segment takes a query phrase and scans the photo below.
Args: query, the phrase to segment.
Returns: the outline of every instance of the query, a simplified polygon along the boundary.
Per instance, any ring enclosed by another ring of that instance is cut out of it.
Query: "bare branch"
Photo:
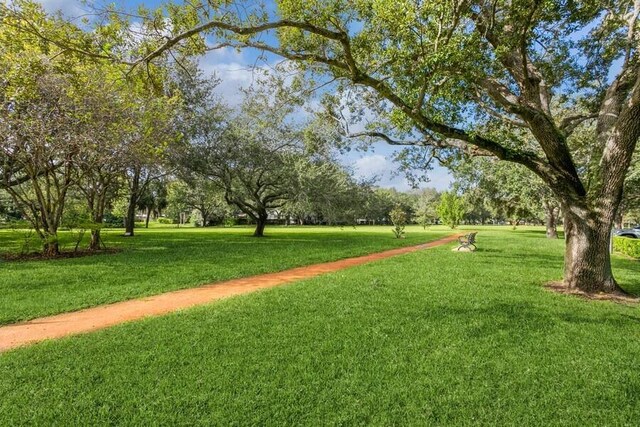
[[[598,112],[593,114],[584,114],[568,116],[563,119],[562,120],[558,128],[567,136],[571,135],[571,134],[579,125],[588,120],[594,119],[598,117]]]

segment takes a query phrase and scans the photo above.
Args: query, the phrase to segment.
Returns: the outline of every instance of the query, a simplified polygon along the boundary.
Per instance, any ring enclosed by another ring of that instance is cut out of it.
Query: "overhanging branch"
[[[275,29],[286,28],[295,28],[338,42],[342,48],[343,59],[331,58],[313,53],[289,51],[283,48],[249,40],[233,42],[233,47],[250,47],[264,50],[288,59],[320,63],[333,67],[332,73],[338,70],[347,73],[347,77],[355,84],[370,87],[398,108],[414,122],[418,130],[425,135],[433,133],[443,136],[442,144],[449,147],[460,142],[490,153],[500,159],[523,164],[541,176],[550,171],[548,165],[534,153],[524,152],[506,147],[496,141],[435,120],[415,108],[395,93],[391,86],[384,81],[362,71],[353,55],[349,35],[343,30],[330,30],[310,23],[284,19],[251,26],[240,26],[217,20],[210,21],[170,38],[155,50],[136,62],[141,63],[151,61],[183,40],[203,32],[219,29],[243,36],[251,35]],[[513,105],[512,93],[502,93],[512,107]]]

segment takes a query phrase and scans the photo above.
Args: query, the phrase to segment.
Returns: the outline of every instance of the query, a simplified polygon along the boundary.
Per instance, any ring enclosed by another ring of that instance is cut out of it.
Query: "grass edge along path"
[[[149,297],[140,298],[31,320],[26,322],[0,326],[0,352],[41,341],[94,331],[126,322],[138,320],[150,316],[157,316],[211,302],[220,299],[273,287],[326,273],[391,257],[447,244],[456,240],[461,234],[456,234],[418,245],[398,248],[361,256],[295,268],[279,272],[264,274],[209,284],[198,287],[168,292]]]
[[[334,227],[282,227],[273,229],[264,239],[256,239],[247,233],[247,227],[227,228],[216,227],[181,229],[140,229],[140,236],[132,239],[120,236],[116,230],[109,231],[109,246],[122,249],[119,253],[101,256],[20,262],[0,262],[0,325],[11,324],[83,309],[214,283],[379,252],[384,250],[420,244],[451,234],[452,230],[439,226],[427,231],[418,226],[409,227],[407,239],[393,239],[385,226],[363,226],[353,230]],[[20,238],[19,233],[0,230],[0,253]],[[70,240],[69,232],[64,232],[60,239]]]

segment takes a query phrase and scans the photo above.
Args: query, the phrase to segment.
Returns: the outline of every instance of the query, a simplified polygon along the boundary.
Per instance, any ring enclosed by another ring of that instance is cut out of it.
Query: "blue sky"
[[[218,88],[219,94],[230,104],[237,103],[240,97],[239,89],[250,85],[256,80],[251,68],[255,63],[259,52],[248,50],[238,52],[232,49],[222,49],[209,53],[201,59],[201,66],[206,73],[214,73],[222,80]],[[358,177],[368,179],[375,176],[379,178],[378,185],[382,187],[394,187],[401,191],[411,188],[405,178],[394,173],[398,169],[392,160],[395,148],[381,142],[374,144],[367,152],[352,151],[341,156],[343,163],[352,168]],[[50,13],[60,10],[69,17],[79,16],[86,12],[86,7],[78,0],[38,0]],[[444,190],[448,188],[452,179],[447,169],[437,166],[433,170],[428,172],[429,182],[422,185],[426,187],[434,187],[439,190]],[[114,2],[120,5],[133,8],[142,3],[148,7],[154,7],[163,2],[159,0],[145,1],[120,1]]]

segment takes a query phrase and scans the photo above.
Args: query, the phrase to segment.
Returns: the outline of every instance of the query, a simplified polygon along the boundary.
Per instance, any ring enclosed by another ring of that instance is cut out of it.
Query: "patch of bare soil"
[[[113,254],[121,251],[121,249],[111,248],[107,248],[96,251],[92,251],[87,249],[75,251],[61,251],[59,255],[55,256],[51,256],[45,255],[39,252],[35,252],[23,254],[15,254],[11,253],[5,254],[0,254],[0,260],[11,262],[37,261],[76,258],[98,255],[109,254]]]
[[[563,294],[575,296],[588,300],[599,301],[611,301],[627,305],[635,305],[640,303],[640,298],[636,297],[632,295],[620,292],[612,293],[606,293],[602,292],[598,293],[589,293],[576,289],[572,289],[565,286],[563,282],[550,282],[545,284],[545,288],[551,291]]]

